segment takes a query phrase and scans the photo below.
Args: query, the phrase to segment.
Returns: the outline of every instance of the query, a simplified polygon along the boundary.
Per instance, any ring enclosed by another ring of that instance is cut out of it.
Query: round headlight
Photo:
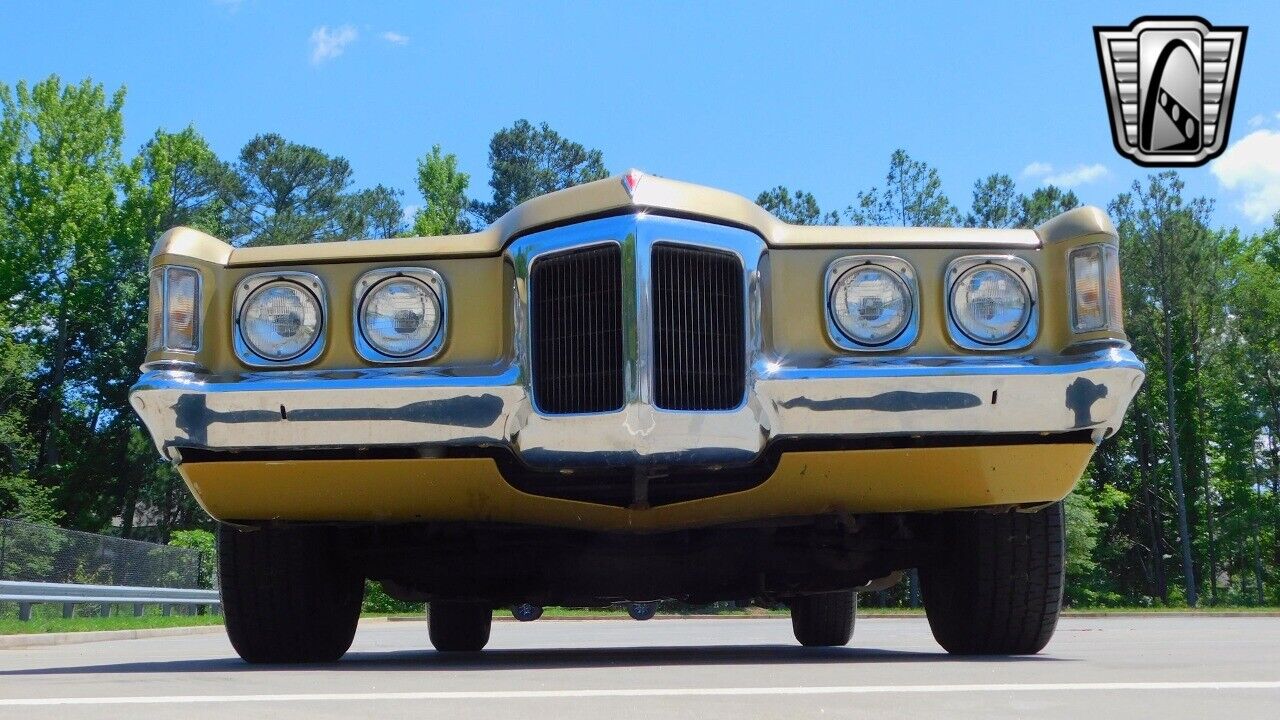
[[[360,313],[360,326],[366,340],[377,351],[391,357],[406,357],[418,353],[433,340],[440,327],[440,302],[435,292],[422,281],[407,276],[395,276],[382,281],[369,290],[362,301]]]
[[[911,290],[897,273],[880,265],[866,264],[847,271],[838,278],[832,288],[829,301],[832,316],[839,329],[851,340],[864,345],[875,346],[890,342],[899,336],[910,322],[913,309]]]
[[[1032,301],[1027,285],[1012,271],[1001,266],[987,264],[974,267],[962,274],[953,284],[951,292],[951,308],[956,325],[970,338],[976,342],[995,345],[1010,341],[1025,328],[1030,316]]]
[[[248,348],[261,357],[275,361],[286,361],[302,355],[317,341],[321,331],[322,314],[319,302],[313,294],[301,285],[287,280],[280,280],[263,284],[246,298],[240,313],[241,335]]]

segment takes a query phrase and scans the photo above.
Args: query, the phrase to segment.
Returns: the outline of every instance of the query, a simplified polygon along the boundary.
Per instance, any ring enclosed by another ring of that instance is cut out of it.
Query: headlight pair
[[[915,271],[904,259],[890,256],[867,255],[840,258],[829,265],[826,280],[828,332],[834,343],[845,349],[859,351],[886,351],[907,348],[917,339],[919,326],[919,292]],[[1036,282],[1034,268],[1016,256],[968,256],[952,261],[945,273],[947,285],[947,323],[953,342],[967,349],[1020,349],[1033,342],[1036,332]]]
[[[237,287],[235,300],[237,330],[234,344],[238,356],[248,364],[258,366],[302,365],[315,360],[323,350],[327,316],[325,288],[317,276],[304,272],[280,272],[257,275],[242,280]],[[386,268],[365,273],[357,282],[353,306],[353,320],[356,349],[363,358],[375,362],[403,362],[424,359],[436,353],[442,344],[444,316],[444,281],[432,270],[421,268]]]

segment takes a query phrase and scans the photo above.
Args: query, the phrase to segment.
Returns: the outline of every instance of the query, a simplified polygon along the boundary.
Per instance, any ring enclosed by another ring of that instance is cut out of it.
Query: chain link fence
[[[38,582],[178,588],[198,588],[202,570],[200,554],[195,550],[27,523],[19,521],[0,519],[0,580]]]

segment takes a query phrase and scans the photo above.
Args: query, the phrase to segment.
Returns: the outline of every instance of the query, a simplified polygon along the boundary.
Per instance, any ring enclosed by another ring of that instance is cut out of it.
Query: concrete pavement
[[[862,618],[848,648],[808,649],[796,646],[786,619],[495,623],[489,649],[476,656],[445,656],[431,651],[424,622],[363,624],[351,652],[338,665],[310,667],[252,667],[239,662],[222,634],[209,634],[0,650],[0,718],[253,718],[473,718],[548,716],[559,720],[608,717],[785,718],[814,715],[900,717],[1138,718],[1274,717],[1280,714],[1280,618],[1065,618],[1048,650],[1036,657],[975,659],[946,656],[933,641],[923,619]]]

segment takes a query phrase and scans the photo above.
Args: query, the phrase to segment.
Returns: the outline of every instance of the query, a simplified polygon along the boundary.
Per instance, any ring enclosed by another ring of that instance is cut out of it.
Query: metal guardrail
[[[135,616],[142,616],[145,604],[161,605],[163,614],[169,615],[174,606],[209,606],[211,611],[217,612],[221,604],[218,590],[51,583],[15,581],[0,581],[0,600],[19,603],[19,620],[30,621],[32,605],[42,603],[59,603],[63,605],[63,617],[73,617],[74,606],[78,604],[112,605],[117,604],[132,604]]]

